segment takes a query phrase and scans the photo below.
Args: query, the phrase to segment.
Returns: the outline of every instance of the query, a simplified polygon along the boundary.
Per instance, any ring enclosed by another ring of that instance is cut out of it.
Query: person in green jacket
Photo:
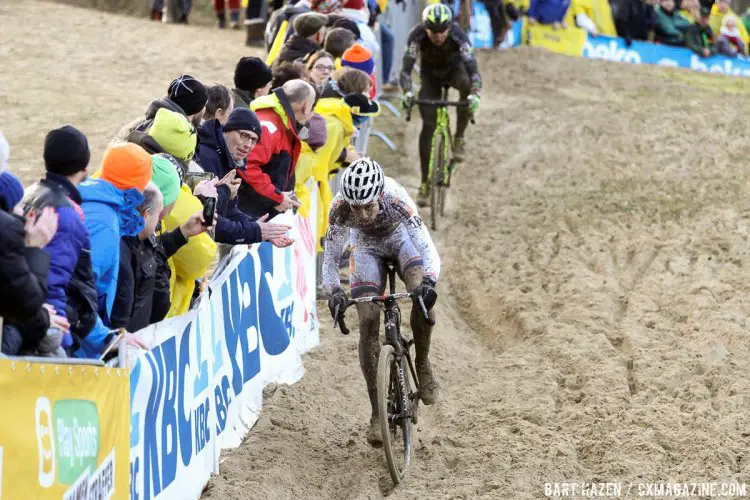
[[[675,10],[675,0],[660,0],[654,11],[654,41],[662,44],[676,46],[683,46],[685,43],[685,34],[691,23]]]
[[[686,46],[701,57],[708,57],[714,54],[714,36],[710,26],[709,27],[710,8],[706,7],[701,7],[700,11],[700,15],[696,22],[689,27],[686,36]]]

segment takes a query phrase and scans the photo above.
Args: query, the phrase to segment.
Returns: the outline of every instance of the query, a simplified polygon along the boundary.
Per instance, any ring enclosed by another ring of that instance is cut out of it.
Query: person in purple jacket
[[[50,257],[47,303],[54,307],[56,314],[67,318],[67,290],[70,280],[79,265],[91,267],[90,257],[81,259],[82,255],[90,252],[90,241],[80,205],[82,201],[77,186],[86,178],[90,155],[87,138],[83,133],[70,125],[48,132],[44,145],[45,177],[27,189],[22,204],[37,209],[49,206],[54,208],[58,217],[58,229],[53,238],[43,249]],[[73,345],[73,337],[69,329],[62,332],[62,348],[69,351]],[[64,351],[53,352],[57,356],[65,356]],[[89,332],[77,332],[82,337]]]

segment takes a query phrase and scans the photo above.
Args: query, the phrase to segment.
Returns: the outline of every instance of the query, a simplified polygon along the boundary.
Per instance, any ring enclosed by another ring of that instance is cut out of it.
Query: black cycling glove
[[[343,290],[339,288],[333,291],[332,295],[328,301],[328,305],[330,313],[334,321],[337,321],[346,307],[347,301],[345,294]]]
[[[425,307],[428,311],[432,309],[436,303],[437,297],[437,293],[435,290],[436,283],[432,279],[428,277],[424,277],[420,286],[421,290],[420,291]]]

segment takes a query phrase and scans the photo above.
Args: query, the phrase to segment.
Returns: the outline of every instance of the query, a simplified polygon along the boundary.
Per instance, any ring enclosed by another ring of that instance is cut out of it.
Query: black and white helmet
[[[342,179],[342,187],[341,191],[344,198],[350,205],[365,205],[376,199],[383,192],[384,182],[384,174],[382,169],[377,162],[368,157],[363,157],[352,163],[344,172]]]

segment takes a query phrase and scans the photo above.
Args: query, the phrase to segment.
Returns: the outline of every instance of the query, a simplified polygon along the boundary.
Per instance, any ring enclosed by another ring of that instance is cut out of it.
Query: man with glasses
[[[238,209],[237,194],[242,179],[236,178],[236,168],[242,168],[249,153],[258,142],[261,134],[261,128],[259,120],[251,110],[246,108],[236,108],[230,114],[224,126],[216,119],[205,122],[199,131],[200,147],[196,160],[205,171],[211,172],[217,176],[211,183],[215,184],[216,194],[219,200],[218,209],[219,216],[216,227],[215,238],[217,242],[231,245],[255,243],[265,240],[283,248],[292,242],[283,236],[290,229],[286,225],[267,223],[263,219],[255,220]]]
[[[457,109],[457,121],[454,145],[454,159],[461,161],[464,151],[464,135],[470,116],[478,110],[481,79],[472,46],[467,35],[454,23],[451,11],[445,4],[431,4],[423,10],[422,23],[413,28],[408,37],[407,48],[403,58],[400,85],[403,93],[402,104],[407,108],[414,97],[411,74],[416,62],[420,60],[422,86],[419,93],[419,99],[441,99],[443,86],[448,86],[458,89],[461,100],[468,100],[471,106]],[[419,147],[422,179],[417,200],[418,206],[426,206],[429,198],[428,170],[432,136],[436,127],[437,109],[433,106],[420,106],[420,112],[423,122],[419,140]]]

